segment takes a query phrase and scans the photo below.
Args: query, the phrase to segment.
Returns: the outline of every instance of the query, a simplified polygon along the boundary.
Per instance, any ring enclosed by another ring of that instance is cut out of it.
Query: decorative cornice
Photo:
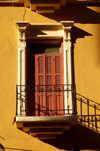
[[[31,27],[35,28],[33,27],[38,28],[46,28],[50,30],[51,28],[51,30],[54,29],[69,29],[70,31],[70,27],[71,29],[73,25],[74,27],[74,21],[62,21],[59,23],[37,23],[31,24],[27,21],[19,21],[15,23],[18,25],[18,26],[20,30],[24,30],[25,29],[29,26],[33,26]]]
[[[19,40],[25,40],[26,38],[39,37],[43,38],[44,36],[44,38],[48,37],[51,38],[49,37],[54,38],[56,36],[56,37],[63,36],[63,32],[64,30],[65,34],[64,38],[65,36],[66,41],[71,39],[70,35],[72,26],[74,25],[74,21],[62,21],[59,23],[34,23],[32,24],[26,21],[19,21],[15,24],[17,24],[19,31]],[[54,34],[50,35],[48,31],[52,31],[53,32],[57,34],[55,36]],[[59,32],[58,31],[62,32],[59,34],[58,34]],[[66,35],[66,33],[67,33],[69,34]],[[39,32],[40,31],[42,32]]]

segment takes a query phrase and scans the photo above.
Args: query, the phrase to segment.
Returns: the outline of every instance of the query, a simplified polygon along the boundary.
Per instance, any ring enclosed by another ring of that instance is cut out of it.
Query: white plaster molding
[[[63,27],[70,27],[74,26],[74,21],[63,21],[59,22],[61,23]]]
[[[26,41],[25,40],[23,41],[20,40],[19,43],[19,50],[21,51],[25,50],[26,46]]]
[[[26,56],[25,56],[26,54],[26,35],[25,37],[26,33],[26,28],[28,27],[29,23],[27,22],[18,22],[15,24],[17,24],[19,32],[18,33],[18,83],[19,87],[20,85],[25,85],[26,83],[26,60],[25,62]],[[18,115],[22,114],[21,113],[21,107],[24,111],[25,109],[25,101],[23,101],[25,98],[25,94],[26,96],[25,92],[21,91],[22,89],[23,88],[18,87],[18,93],[20,96],[20,100],[18,100]],[[23,114],[25,115],[25,111]]]
[[[64,48],[63,46],[64,62],[64,84],[73,84],[72,81],[72,66],[71,49],[72,45],[71,40],[71,30],[74,24],[74,22],[72,21],[61,21],[60,23],[50,24],[31,24],[28,22],[18,22],[16,23],[18,27],[19,31],[19,37],[18,41],[19,45],[18,50],[18,85],[24,85],[26,84],[25,79],[26,75],[25,71],[26,67],[25,63],[26,53],[26,38],[31,38],[35,37],[38,38],[38,36],[42,39],[46,37],[51,39],[58,38],[58,39],[62,37],[63,38]],[[65,108],[66,110],[69,109],[67,108],[72,109],[73,105],[73,102],[72,91],[65,91]],[[36,35],[36,33],[34,37],[34,31],[35,32],[40,30],[40,31],[44,30],[44,32],[46,31],[50,31],[46,33],[48,34],[46,35]],[[31,31],[33,32],[30,36],[31,37],[27,37],[26,32],[27,27],[31,27]],[[22,104],[22,106],[19,102],[18,107],[18,112],[20,116],[20,110],[21,106],[25,111],[25,103]],[[57,35],[56,34],[55,36],[53,31],[56,31]],[[71,87],[70,85],[68,89],[71,89]],[[53,32],[53,34],[49,33],[52,32]],[[25,92],[22,94],[25,95]],[[73,111],[69,112],[72,113],[72,112]],[[67,111],[65,112],[67,113]]]
[[[66,91],[65,94],[65,105],[66,113],[68,113],[67,109],[68,110],[69,108],[69,112],[72,113],[73,109],[73,97],[71,89],[72,89],[72,83],[73,85],[72,80],[72,73],[73,75],[72,70],[72,57],[71,52],[72,54],[71,49],[72,45],[71,40],[71,30],[74,24],[74,22],[72,21],[61,21],[61,22],[63,29],[63,39],[64,47],[63,51],[64,57],[64,83],[69,85],[68,88],[70,91]]]
[[[27,26],[28,28],[29,22],[25,21],[19,21],[17,22],[16,23],[18,27],[19,31],[24,32],[22,31],[26,31]]]
[[[74,25],[74,21],[61,21],[62,26],[64,31],[64,41],[71,41],[71,30]]]

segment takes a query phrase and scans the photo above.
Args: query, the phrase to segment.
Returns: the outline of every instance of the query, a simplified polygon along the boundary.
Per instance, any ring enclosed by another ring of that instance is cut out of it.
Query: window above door
[[[62,39],[58,40],[59,41],[55,40],[51,40],[47,39],[49,40],[46,39],[46,43],[45,40],[41,40],[37,39],[38,40],[33,41],[35,40],[27,40],[27,45],[30,45],[27,47],[30,47],[31,51],[36,54],[43,54],[47,55],[50,54],[51,55],[56,54],[60,54],[62,52],[61,47]]]

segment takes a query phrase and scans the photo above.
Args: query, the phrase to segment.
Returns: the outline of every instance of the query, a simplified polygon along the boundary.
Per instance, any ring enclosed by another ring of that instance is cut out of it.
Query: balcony
[[[0,5],[3,6],[12,6],[12,2],[13,4],[13,6],[25,6],[38,13],[54,13],[56,9],[57,10],[60,10],[60,8],[67,5],[68,4],[80,4],[78,5],[83,4],[84,6],[84,4],[88,6],[92,6],[90,5],[96,6],[100,5],[100,0],[25,0],[27,1],[21,0],[0,0]]]
[[[17,108],[16,119],[17,127],[27,133],[31,134],[31,135],[39,138],[40,139],[54,139],[59,135],[63,134],[64,131],[68,131],[73,124],[74,126],[77,122],[76,108],[75,95],[75,90],[72,85],[68,85],[60,84],[58,85],[17,85],[16,90],[17,104]],[[71,96],[72,93],[72,99],[73,101],[72,106],[70,105],[69,104],[67,97]]]

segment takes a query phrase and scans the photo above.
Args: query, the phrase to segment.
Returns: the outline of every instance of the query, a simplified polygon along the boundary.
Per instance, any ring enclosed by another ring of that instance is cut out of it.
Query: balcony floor
[[[77,124],[77,115],[67,115],[63,116],[16,116],[16,123],[18,128],[23,131],[35,137],[38,137],[40,139],[56,139],[58,135],[61,135],[65,132],[63,131],[68,131],[71,127],[72,126]]]

